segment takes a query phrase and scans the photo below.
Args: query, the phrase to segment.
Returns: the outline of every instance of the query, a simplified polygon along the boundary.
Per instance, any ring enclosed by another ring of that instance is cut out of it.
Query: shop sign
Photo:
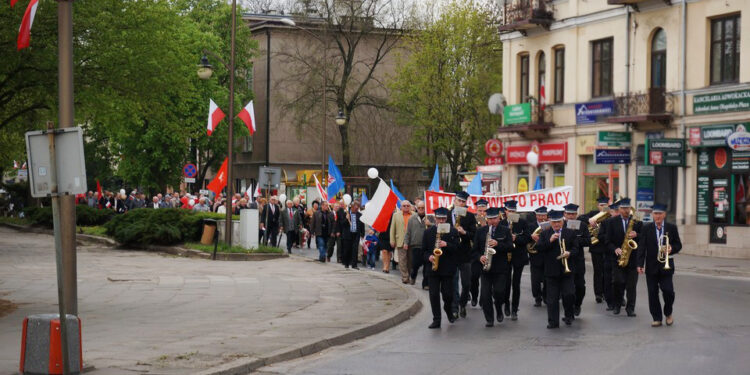
[[[485,163],[485,165],[502,165],[503,163],[503,158],[501,157],[486,157],[484,161]]]
[[[685,166],[685,144],[683,139],[646,139],[645,145],[646,165],[669,166]]]
[[[593,155],[596,148],[596,136],[592,135],[588,135],[586,136],[580,136],[576,138],[576,155]]]
[[[726,138],[726,142],[727,146],[736,151],[750,151],[750,133],[744,131],[738,131],[733,133]],[[745,128],[741,124],[738,128]]]
[[[698,153],[698,171],[704,172],[709,171],[710,167],[710,158],[709,151],[707,150],[700,150]]]
[[[655,170],[654,166],[638,166],[637,171],[636,198],[636,208],[644,222],[651,222],[651,213],[655,195],[654,193],[655,183],[655,178],[654,176]]]
[[[689,131],[689,145],[695,147],[718,147],[727,145],[727,138],[736,132],[744,132],[750,125],[750,123],[741,123],[737,124],[729,124],[713,125],[690,128]]]
[[[697,211],[696,222],[699,224],[705,224],[709,223],[709,204],[710,200],[709,193],[710,178],[707,176],[698,176],[697,191]]]
[[[724,112],[743,111],[750,111],[750,90],[741,90],[714,94],[694,95],[693,99],[693,114],[697,115],[702,114],[707,114]]]
[[[503,170],[503,165],[481,165],[477,166],[477,172],[488,173],[495,173],[502,172]]]
[[[732,151],[731,162],[731,168],[732,172],[745,172],[750,171],[750,152],[742,152]]]
[[[517,190],[519,193],[523,193],[528,191],[528,183],[526,178],[520,178],[518,182],[517,189]]]
[[[597,131],[597,139],[596,143],[597,147],[617,147],[615,148],[630,147],[631,145],[631,141],[632,137],[631,133],[627,132],[603,131]]]
[[[592,124],[598,122],[603,118],[608,117],[614,114],[614,101],[610,100],[608,101],[592,102],[575,104],[576,122],[577,125],[586,124]]]
[[[631,149],[597,149],[595,152],[595,164],[631,164]]]
[[[559,143],[549,143],[539,144],[539,164],[548,164],[567,163],[567,142],[561,142]],[[525,165],[529,163],[526,158],[527,153],[531,150],[532,145],[524,145],[522,146],[508,146],[506,152],[506,160],[507,164]]]
[[[521,104],[511,105],[504,107],[504,114],[503,119],[505,125],[509,125],[527,123],[531,122],[531,108],[530,103],[523,103]]]

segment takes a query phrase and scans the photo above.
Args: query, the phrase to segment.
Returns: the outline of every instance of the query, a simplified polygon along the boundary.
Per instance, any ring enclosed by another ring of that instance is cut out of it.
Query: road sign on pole
[[[56,193],[61,195],[68,194],[73,195],[86,193],[87,189],[85,165],[81,127],[72,128],[52,129],[45,131],[34,131],[25,133],[30,174],[29,172],[30,188],[32,197],[46,197],[51,195],[53,183],[57,185]],[[53,166],[50,149],[55,151],[56,170],[52,171]],[[53,147],[51,147],[51,137],[55,138]],[[58,181],[52,180],[55,175]]]

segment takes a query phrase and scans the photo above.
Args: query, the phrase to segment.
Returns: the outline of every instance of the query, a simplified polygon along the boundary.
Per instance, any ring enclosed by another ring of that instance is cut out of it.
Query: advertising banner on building
[[[595,164],[631,164],[631,149],[597,149],[595,152]]]
[[[735,91],[713,94],[695,95],[693,98],[693,114],[698,115],[703,114],[719,113],[737,111],[746,111],[750,110],[750,90],[741,90]]]
[[[512,194],[500,196],[471,195],[467,203],[468,208],[470,212],[476,212],[476,208],[475,203],[480,199],[484,199],[489,202],[489,207],[502,207],[505,201],[512,200],[518,201],[518,212],[529,212],[543,206],[553,209],[561,210],[564,205],[571,203],[573,189],[572,185],[553,188],[537,190],[529,192]],[[442,207],[449,207],[453,202],[455,194],[441,192],[425,191],[426,214],[433,214],[435,209]]]
[[[503,116],[504,124],[507,125],[519,124],[528,123],[531,121],[531,108],[530,103],[521,103],[523,104],[509,105],[504,108],[504,112]]]
[[[610,100],[608,101],[604,101],[583,103],[575,104],[576,124],[580,125],[585,124],[591,124],[602,121],[600,120],[604,118],[614,114],[614,101]]]
[[[539,144],[539,164],[546,164],[567,163],[567,142],[561,142],[559,143],[547,143]],[[506,150],[506,164],[524,165],[528,164],[526,156],[531,149],[531,145],[523,145],[519,146],[509,146]]]
[[[686,149],[684,139],[668,139],[647,139],[645,143],[645,161],[646,165],[665,166],[685,166],[685,159]]]

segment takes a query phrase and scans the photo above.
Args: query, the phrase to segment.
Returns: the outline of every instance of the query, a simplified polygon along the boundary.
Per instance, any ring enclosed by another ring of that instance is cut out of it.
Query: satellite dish
[[[500,93],[496,93],[491,95],[488,101],[488,106],[491,113],[498,115],[503,113],[504,106],[507,104],[504,96]]]

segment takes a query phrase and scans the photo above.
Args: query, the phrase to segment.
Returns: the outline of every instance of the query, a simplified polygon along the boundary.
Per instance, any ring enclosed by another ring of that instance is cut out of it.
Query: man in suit
[[[319,253],[318,261],[325,262],[327,253],[328,243],[335,240],[335,229],[334,216],[329,208],[329,204],[327,201],[323,201],[320,205],[320,209],[314,212],[311,225],[311,231],[316,237],[316,243]],[[330,257],[328,257],[328,261],[330,262]]]
[[[537,253],[529,253],[531,278],[531,290],[535,301],[534,306],[540,308],[545,296],[546,290],[544,283],[544,256],[537,251]],[[548,212],[546,206],[541,206],[535,210],[535,214],[536,220],[528,224],[528,230],[531,235],[531,240],[530,244],[534,244],[538,242],[541,232],[538,234],[533,234],[537,228],[546,224],[548,227]]]
[[[585,254],[583,250],[584,247],[590,246],[590,234],[588,228],[588,223],[583,216],[579,217],[577,213],[579,206],[575,204],[571,203],[564,206],[564,215],[566,228],[570,229],[575,232],[578,248],[575,255],[569,259],[574,263],[574,283],[575,289],[574,316],[579,316],[581,312],[581,307],[585,294],[586,289],[585,282]]]
[[[287,239],[286,244],[288,253],[291,254],[291,250],[293,245],[295,241],[296,233],[296,229],[299,223],[299,218],[293,206],[293,202],[290,200],[286,200],[286,207],[282,210],[280,215],[281,221],[281,226],[283,230],[286,234]]]
[[[630,198],[622,198],[618,204],[618,209],[620,216],[607,221],[608,226],[606,230],[607,248],[610,253],[614,255],[613,275],[614,285],[614,306],[613,313],[617,315],[620,311],[623,294],[627,294],[626,312],[629,317],[635,317],[636,289],[638,274],[636,268],[637,258],[636,254],[638,250],[633,250],[628,257],[626,266],[622,267],[617,264],[623,256],[623,252],[622,247],[625,242],[625,239],[637,241],[637,237],[641,230],[642,222],[638,220],[632,223],[632,229],[628,230],[631,225],[631,221],[636,220],[631,214]]]
[[[551,228],[542,232],[536,247],[544,259],[547,294],[546,299],[548,318],[548,329],[559,328],[559,301],[562,295],[565,316],[563,320],[566,325],[571,325],[574,318],[573,307],[575,300],[575,291],[573,271],[574,265],[568,260],[568,270],[565,269],[564,260],[576,255],[578,250],[577,239],[574,232],[563,227],[563,211],[551,211],[549,217]],[[565,245],[565,252],[561,251],[561,240]]]
[[[411,205],[408,200],[403,200],[401,203],[401,209],[392,215],[392,224],[390,230],[390,244],[396,253],[399,271],[401,273],[402,283],[406,284],[410,283],[411,263],[412,263],[408,252],[408,244],[405,240],[406,228],[410,218],[412,216]]]
[[[506,276],[509,266],[507,259],[508,252],[512,251],[513,243],[509,228],[499,225],[499,208],[493,207],[486,210],[487,225],[479,228],[476,232],[472,250],[472,259],[480,264],[479,272],[481,276],[481,289],[482,307],[486,321],[485,327],[493,327],[495,318],[494,313],[496,308],[498,323],[503,321],[502,305],[505,299]],[[483,270],[489,260],[486,255],[486,250],[489,246],[497,252],[492,256],[489,270]]]
[[[673,325],[672,309],[675,297],[674,289],[672,280],[674,272],[674,260],[672,256],[678,253],[682,246],[676,225],[665,222],[666,212],[666,205],[660,204],[654,204],[652,208],[653,223],[644,224],[639,238],[638,263],[638,273],[643,274],[645,271],[649,300],[649,309],[653,319],[651,327],[658,327],[662,325],[662,317],[666,315],[666,326]],[[666,255],[662,253],[662,257],[669,257],[668,261],[669,267],[665,269],[666,259],[659,259],[659,247],[666,244]],[[664,301],[663,316],[659,296],[659,288],[662,292]]]
[[[504,203],[507,212],[505,220],[501,221],[500,225],[508,226],[511,230],[514,244],[510,261],[511,265],[506,276],[508,288],[506,288],[505,306],[504,311],[506,316],[511,316],[511,320],[517,320],[517,315],[520,298],[520,283],[524,267],[528,262],[528,252],[525,245],[530,241],[530,233],[527,226],[526,221],[521,218],[516,211],[518,202],[515,200],[509,200]],[[512,305],[511,302],[511,290],[512,292]]]
[[[593,270],[593,280],[596,303],[601,303],[604,297],[603,269],[604,265],[604,255],[606,248],[605,244],[601,242],[589,245],[589,251],[591,254]],[[584,215],[589,224],[589,228],[598,224],[593,219],[597,214],[608,211],[609,197],[600,197],[597,201],[597,209],[591,211]]]
[[[454,295],[453,308],[456,316],[466,317],[466,306],[470,298],[471,280],[471,252],[472,246],[471,242],[474,237],[476,229],[476,220],[475,215],[467,210],[467,201],[470,195],[464,191],[458,191],[455,196],[453,209],[451,212],[452,223],[459,234],[460,240],[457,271],[454,277]],[[461,290],[459,296],[459,279],[460,277]]]
[[[471,305],[476,307],[479,296],[479,284],[482,273],[482,263],[480,263],[478,259],[472,256],[471,269],[471,284],[470,288],[471,296]],[[481,199],[476,202],[477,214],[476,213],[477,226],[477,230],[487,226],[488,222],[487,212],[488,208],[488,203],[485,199]],[[499,220],[499,208],[498,211],[498,216],[495,217]],[[476,240],[473,244],[476,245]]]
[[[277,236],[280,224],[280,208],[278,205],[278,199],[275,195],[270,198],[270,202],[265,206],[261,215],[261,220],[260,225],[261,229],[265,230],[265,242],[267,243],[269,239],[271,246],[276,247],[277,245]]]
[[[433,270],[431,265],[428,271],[429,297],[433,316],[433,320],[428,328],[433,329],[440,328],[441,323],[440,300],[441,293],[443,300],[443,308],[448,318],[449,322],[453,323],[456,319],[452,309],[454,293],[453,289],[454,277],[457,271],[459,246],[459,234],[448,222],[449,211],[442,207],[435,210],[435,215],[437,224],[426,230],[423,239],[422,247],[425,264],[433,265],[436,259],[433,253],[436,246],[443,252],[439,258],[437,270]],[[441,233],[439,243],[437,239],[437,234],[440,224],[448,224],[448,233]]]
[[[608,206],[610,214],[610,217],[601,223],[598,235],[599,241],[599,245],[603,247],[602,286],[603,296],[607,306],[606,311],[613,311],[615,306],[614,297],[613,272],[613,267],[615,267],[615,262],[616,258],[613,252],[610,251],[607,244],[607,229],[610,225],[609,222],[617,219],[619,220],[618,202],[614,202]]]
[[[364,237],[365,233],[364,223],[360,221],[361,215],[363,215],[359,211],[360,203],[357,201],[353,201],[350,206],[349,210],[344,215],[342,224],[340,228],[341,234],[343,253],[343,262],[346,268],[359,269],[358,264],[358,252],[360,239]]]

